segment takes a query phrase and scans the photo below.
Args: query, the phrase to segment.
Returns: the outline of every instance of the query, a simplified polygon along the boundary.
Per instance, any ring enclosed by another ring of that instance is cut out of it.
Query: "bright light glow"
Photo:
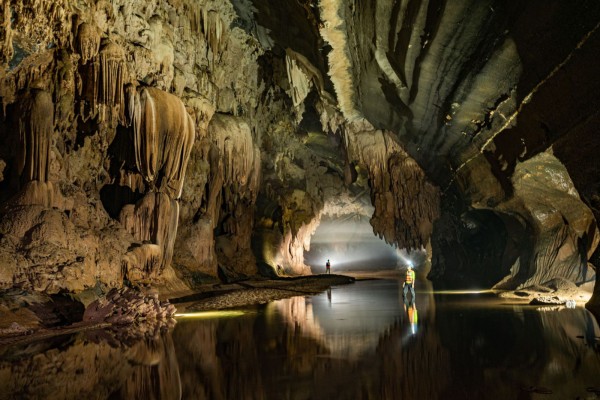
[[[246,314],[242,311],[228,310],[227,311],[221,310],[219,311],[209,311],[186,313],[179,313],[175,314],[175,318],[185,318],[204,319],[217,318],[232,317],[236,317]]]
[[[327,259],[331,260],[331,269],[333,273],[340,270],[358,269],[363,270],[375,270],[392,269],[398,265],[397,249],[387,244],[373,233],[373,229],[369,222],[368,218],[355,215],[336,218],[323,217],[319,226],[310,240],[310,251],[305,252],[305,262],[312,267],[315,273],[324,272]]]
[[[399,250],[397,250],[396,254],[400,261],[401,259],[402,264],[406,265],[410,263],[412,266],[412,260],[403,252]]]
[[[471,294],[479,294],[496,293],[496,291],[488,289],[486,290],[451,290],[429,291],[422,291],[423,293],[436,294],[458,295]]]

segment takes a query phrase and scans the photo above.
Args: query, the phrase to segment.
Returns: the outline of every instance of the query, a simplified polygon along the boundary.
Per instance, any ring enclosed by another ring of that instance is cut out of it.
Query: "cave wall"
[[[368,216],[375,235],[404,249],[433,248],[432,278],[508,288],[538,283],[556,276],[580,282],[590,280],[597,256],[598,181],[595,162],[599,101],[597,83],[600,7],[595,1],[583,0],[575,7],[558,0],[524,2],[410,0],[349,2],[337,0],[269,2],[265,0],[167,0],[156,2],[3,0],[0,5],[4,30],[0,30],[0,94],[4,111],[0,120],[0,286],[52,291],[80,291],[99,282],[111,286],[152,283],[178,290],[215,278],[236,279],[255,274],[308,273],[303,254],[323,216]]]
[[[255,40],[231,24],[236,17],[232,4],[213,1],[124,2],[88,1],[70,2],[2,1],[0,96],[3,106],[0,133],[2,178],[0,182],[1,234],[0,258],[1,286],[50,291],[79,291],[99,283],[119,287],[123,282],[164,284],[168,279],[173,289],[184,287],[171,269],[174,265],[180,277],[187,279],[186,264],[194,271],[217,275],[213,229],[222,230],[234,244],[221,243],[216,249],[229,254],[224,264],[243,265],[239,272],[255,272],[253,257],[249,249],[260,156],[245,114],[256,105],[259,90],[257,57],[262,53]],[[238,122],[210,130],[209,124],[216,111]],[[197,247],[192,240],[193,255],[179,251],[185,238],[199,240]]]
[[[349,2],[322,0],[319,4],[322,37],[332,47],[328,52],[329,72],[341,112],[351,125],[365,119],[377,130],[387,131],[423,170],[431,183],[439,188],[441,217],[433,228],[434,263],[430,278],[484,286],[501,282],[500,288],[510,288],[531,284],[554,277],[566,277],[580,283],[590,279],[588,262],[597,246],[597,223],[590,210],[594,205],[594,167],[585,160],[579,161],[573,150],[567,151],[569,143],[577,136],[594,148],[598,104],[595,73],[599,63],[591,57],[597,49],[600,8],[596,2],[583,1],[575,7],[564,2],[426,1],[383,1]],[[437,213],[411,209],[401,220],[435,220]],[[475,232],[488,232],[486,239],[499,248],[485,250],[468,238]],[[427,209],[436,210],[435,196],[425,195],[415,200]],[[559,160],[538,163],[537,154],[551,151],[555,149]],[[533,178],[518,171],[529,163],[538,166]],[[536,216],[545,213],[551,215],[552,227],[544,225]],[[495,265],[490,276],[475,265]],[[393,201],[402,204],[406,196],[395,193]],[[582,196],[572,196],[573,184]],[[479,213],[478,221],[468,221]],[[554,182],[558,175],[563,183]],[[371,185],[372,194],[379,191]]]

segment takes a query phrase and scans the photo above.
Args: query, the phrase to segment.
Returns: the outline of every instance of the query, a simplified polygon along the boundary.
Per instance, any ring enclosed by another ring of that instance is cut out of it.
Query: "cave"
[[[600,78],[600,3],[596,0],[153,0],[2,0],[0,4],[0,348],[1,393],[11,398],[421,398],[580,398],[598,394],[600,291],[598,283],[600,196]]]

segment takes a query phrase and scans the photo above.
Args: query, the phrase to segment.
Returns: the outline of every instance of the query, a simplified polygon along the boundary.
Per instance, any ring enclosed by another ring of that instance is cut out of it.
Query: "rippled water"
[[[119,343],[100,333],[84,333],[20,347],[0,350],[0,398],[18,398],[235,399],[558,399],[595,398],[594,388],[600,388],[600,348],[597,341],[600,332],[593,317],[584,309],[518,307],[499,304],[494,298],[473,294],[434,294],[429,287],[417,286],[416,304],[404,304],[397,280],[374,280],[338,287],[320,295],[287,299],[230,313],[180,319],[174,330],[155,339],[129,344]]]

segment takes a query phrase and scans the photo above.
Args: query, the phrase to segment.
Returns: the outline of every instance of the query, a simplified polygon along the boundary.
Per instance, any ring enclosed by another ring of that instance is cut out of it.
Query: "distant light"
[[[180,318],[188,318],[203,319],[214,318],[235,317],[244,315],[244,311],[233,311],[210,311],[187,313],[179,313],[175,314],[175,317]]]
[[[487,290],[449,290],[429,291],[425,291],[425,293],[442,294],[454,295],[473,294],[483,294],[490,293],[494,293],[498,292],[490,289],[485,289]]]

